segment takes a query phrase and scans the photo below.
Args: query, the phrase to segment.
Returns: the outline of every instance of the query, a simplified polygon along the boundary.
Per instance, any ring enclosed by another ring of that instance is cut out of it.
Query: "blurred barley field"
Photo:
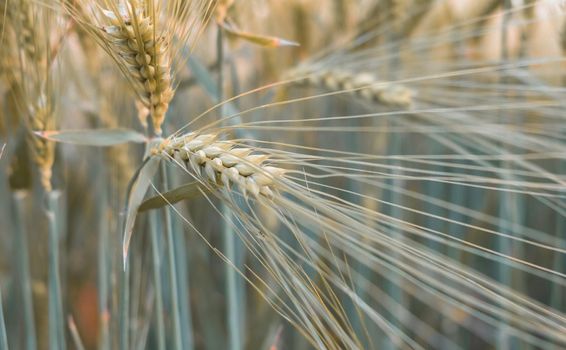
[[[566,3],[555,0],[0,0],[0,349],[230,349],[565,349],[566,337]]]

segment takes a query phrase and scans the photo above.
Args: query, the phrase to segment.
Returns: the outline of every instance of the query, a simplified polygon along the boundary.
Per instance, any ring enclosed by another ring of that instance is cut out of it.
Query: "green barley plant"
[[[0,208],[0,349],[465,349],[559,349],[566,346],[566,163],[564,123],[565,7],[560,1],[339,0],[293,1],[141,0],[0,0],[2,44],[0,55]]]

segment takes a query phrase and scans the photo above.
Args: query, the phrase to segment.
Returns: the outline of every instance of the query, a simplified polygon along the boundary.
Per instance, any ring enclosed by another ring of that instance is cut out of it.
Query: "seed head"
[[[113,51],[124,67],[127,75],[139,97],[139,101],[150,113],[156,134],[160,135],[163,121],[174,92],[171,84],[170,59],[168,52],[168,43],[166,36],[158,34],[154,17],[148,14],[148,10],[138,1],[132,1],[120,7],[118,11],[103,10],[107,23],[101,29],[104,33],[103,38],[107,41],[109,49]]]
[[[389,106],[400,107],[410,107],[413,100],[413,91],[402,85],[376,80],[376,77],[368,73],[356,73],[335,69],[330,70],[325,70],[309,72],[299,71],[293,72],[289,75],[289,79],[295,80],[299,83],[320,87],[332,92],[349,91],[360,99]]]
[[[271,198],[274,194],[277,181],[282,179],[285,170],[265,164],[269,157],[268,155],[257,153],[251,148],[238,147],[231,141],[219,141],[216,134],[199,134],[191,133],[172,140],[166,140],[154,150],[153,154],[166,155],[186,165],[196,176],[202,180],[220,187],[230,188],[235,183],[243,193],[249,193],[256,197],[260,196]]]
[[[55,143],[31,133],[30,140],[31,146],[34,155],[33,159],[38,167],[40,175],[40,180],[43,187],[47,192],[51,191],[52,187],[51,183],[52,171],[55,155]],[[30,129],[34,131],[46,131],[54,129],[55,126],[53,112],[50,106],[41,101],[30,110]]]

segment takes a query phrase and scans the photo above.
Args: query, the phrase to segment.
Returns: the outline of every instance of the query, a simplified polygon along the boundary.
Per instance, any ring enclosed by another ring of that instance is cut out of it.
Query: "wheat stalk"
[[[320,70],[306,73],[299,71],[288,74],[289,79],[294,81],[298,84],[316,86],[332,92],[348,92],[365,101],[382,104],[387,106],[408,108],[412,105],[413,101],[414,92],[403,85],[385,82],[377,80],[374,75],[367,73],[355,73],[344,70],[333,69],[329,70]]]
[[[22,0],[10,8],[10,21],[15,33],[19,62],[19,74],[13,74],[13,82],[16,91],[21,90],[22,94],[15,97],[15,101],[18,106],[18,113],[22,115],[28,130],[27,140],[31,146],[33,160],[37,167],[46,202],[45,213],[48,222],[49,282],[48,323],[50,332],[49,337],[50,348],[65,349],[65,341],[64,328],[62,324],[63,307],[61,287],[59,256],[59,214],[58,202],[59,192],[53,190],[51,182],[55,153],[55,144],[33,133],[55,129],[55,95],[54,82],[51,70],[51,65],[59,50],[61,42],[51,39],[61,40],[63,36],[53,36],[54,33],[59,34],[59,25],[63,22],[58,20],[56,11],[47,8],[37,2]],[[30,330],[30,334],[35,333],[32,326],[27,326]],[[32,344],[35,340],[28,340],[28,344]]]
[[[256,153],[250,148],[239,147],[232,141],[220,141],[217,134],[200,134],[190,133],[180,137],[165,141],[153,150],[153,154],[173,158],[182,164],[187,164],[201,180],[212,183],[217,186],[229,188],[234,184],[238,185],[242,192],[251,194],[256,197],[260,196],[272,198],[276,190],[275,186],[276,182],[280,181],[285,171],[283,169],[263,164],[270,157],[266,154]]]

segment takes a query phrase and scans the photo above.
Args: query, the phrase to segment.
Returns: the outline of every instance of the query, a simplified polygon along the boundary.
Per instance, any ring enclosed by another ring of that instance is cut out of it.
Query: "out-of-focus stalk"
[[[24,201],[27,196],[27,192],[22,191],[18,191],[13,193],[12,201],[15,212],[15,228],[14,251],[17,261],[16,263],[18,271],[23,302],[23,312],[25,328],[25,350],[33,350],[37,349],[37,342],[35,321],[34,316],[33,297],[31,285],[31,280],[29,262],[29,254],[27,230],[25,228],[25,216]]]
[[[183,349],[182,337],[181,332],[183,331],[181,327],[180,307],[179,303],[177,273],[175,251],[173,236],[171,215],[168,207],[165,207],[164,212],[164,228],[167,240],[169,270],[171,297],[171,302],[174,330],[174,349]],[[162,163],[161,168],[161,176],[164,188],[167,188],[168,184],[166,165]],[[192,349],[192,345],[186,348],[188,350]],[[184,329],[185,333],[191,330]]]
[[[157,349],[161,350],[165,350],[165,335],[164,314],[162,288],[163,283],[161,275],[162,267],[161,252],[158,233],[160,230],[158,223],[158,214],[155,210],[149,213],[150,234],[153,263],[153,275],[155,287],[156,307],[157,344]]]
[[[1,288],[0,289],[0,349],[5,350],[9,350],[8,346],[7,335],[6,331],[4,314],[3,309],[3,300]]]
[[[229,344],[229,350],[241,350],[243,345],[241,336],[242,332],[242,324],[241,319],[245,310],[239,301],[239,285],[236,280],[238,276],[236,270],[228,264],[226,264],[226,284],[225,284],[227,303],[227,325]],[[237,265],[238,256],[236,249],[236,234],[233,229],[231,222],[231,218],[232,214],[231,210],[227,205],[223,204],[221,209],[224,217],[226,218],[223,228],[224,249],[227,259]],[[222,28],[218,27],[217,36],[217,50],[218,80],[217,87],[218,101],[224,101],[224,63],[224,37]],[[220,108],[220,115],[223,116],[225,112],[224,104]]]
[[[59,191],[51,191],[47,193],[47,203],[46,214],[48,219],[49,239],[49,341],[51,349],[63,350],[66,349],[65,332],[65,319],[63,313],[61,282],[59,267],[60,263],[59,242],[60,235],[59,224],[59,211],[58,207],[60,195]]]

